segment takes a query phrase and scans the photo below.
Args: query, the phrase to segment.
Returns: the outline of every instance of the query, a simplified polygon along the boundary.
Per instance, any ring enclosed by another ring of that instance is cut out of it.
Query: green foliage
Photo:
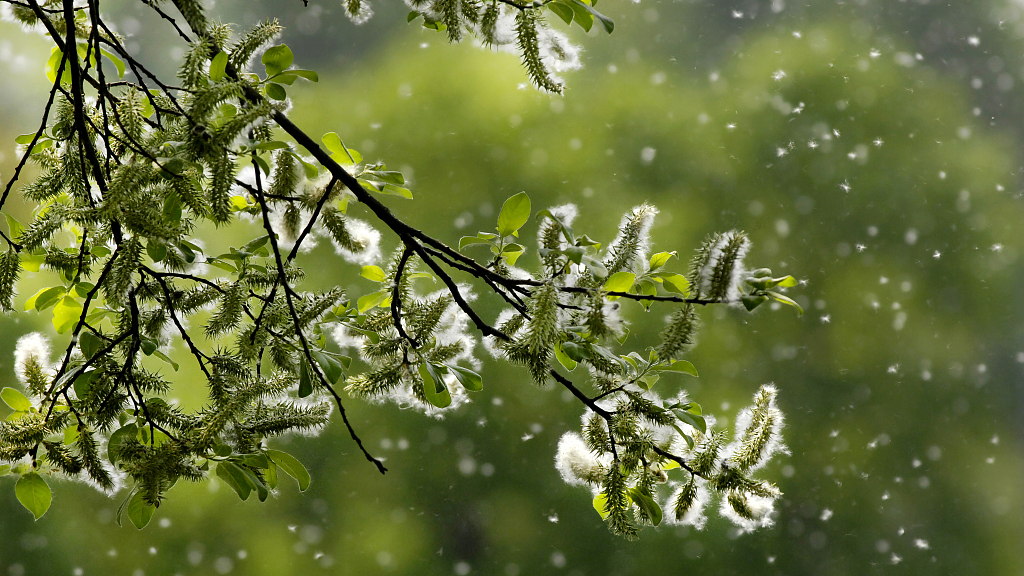
[[[778,497],[777,490],[750,475],[781,447],[773,389],[762,389],[734,446],[723,448],[724,437],[681,391],[667,401],[652,391],[665,375],[698,375],[691,362],[678,359],[693,343],[698,305],[789,299],[776,290],[794,285],[792,279],[753,274],[742,286],[748,241],[739,231],[715,236],[699,250],[688,278],[669,270],[674,251],[649,255],[655,207],[644,203],[625,214],[614,239],[603,244],[572,228],[573,206],[538,211],[539,267],[531,274],[515,267],[528,249],[519,239],[535,208],[525,191],[506,199],[492,231],[464,237],[456,250],[399,220],[376,196],[414,197],[402,173],[367,161],[332,131],[320,137],[325,150],[287,118],[287,87],[299,80],[319,81],[316,72],[293,68],[296,56],[286,44],[267,47],[281,31],[276,21],[262,22],[235,41],[229,25],[211,25],[199,2],[174,0],[194,37],[178,72],[182,88],[151,90],[144,83],[106,83],[94,53],[58,45],[45,70],[54,84],[55,119],[26,141],[25,158],[40,165],[40,176],[21,190],[37,207],[27,227],[9,218],[8,250],[0,261],[0,308],[9,309],[20,270],[56,276],[56,281],[29,298],[24,309],[52,313],[53,330],[71,340],[53,369],[45,337],[31,334],[18,342],[16,372],[27,393],[5,387],[2,397],[15,414],[0,425],[0,456],[17,473],[16,496],[38,519],[49,507],[50,491],[41,474],[90,480],[108,493],[129,488],[120,510],[139,530],[149,524],[161,502],[179,481],[200,482],[215,476],[241,499],[267,500],[282,471],[307,490],[311,478],[299,460],[269,446],[281,434],[321,430],[335,404],[356,445],[382,473],[387,469],[367,450],[346,417],[341,390],[355,397],[392,401],[436,414],[459,406],[484,387],[474,349],[479,331],[496,354],[526,368],[536,385],[557,382],[587,406],[582,444],[560,468],[568,481],[593,485],[604,497],[598,508],[614,533],[629,537],[694,503],[659,504],[658,488],[674,465],[726,497],[743,521],[767,523],[763,500]],[[516,44],[530,79],[542,90],[561,93],[563,82],[552,73],[577,66],[578,50],[549,28],[540,5],[496,4],[440,0],[416,3],[425,22],[457,42],[469,31],[492,44]],[[299,255],[317,237],[329,238],[373,287],[353,299],[339,289],[303,292]],[[657,347],[631,351],[622,307],[648,310],[657,303],[681,305]],[[103,40],[117,52],[106,55],[123,76],[125,60],[135,71],[141,64],[92,18],[68,26],[57,13],[34,12],[53,38]],[[180,364],[171,358],[177,345],[206,382],[207,404],[186,411],[170,401]],[[262,230],[242,245],[207,254],[199,229],[238,227],[245,218]],[[451,275],[464,273],[488,286],[487,296],[510,306],[492,325],[478,315],[470,287]],[[585,1],[560,2],[551,12],[588,30],[597,19],[610,34],[614,25]],[[346,213],[353,202],[364,206],[401,244],[386,263],[379,261],[380,233]],[[584,393],[558,367],[589,374],[595,393]],[[492,257],[482,263],[460,252],[474,245],[489,245]],[[358,365],[327,338],[332,334],[339,345],[360,347]],[[357,21],[369,10],[361,1],[349,1],[346,8]],[[513,25],[513,38],[498,38],[497,20]],[[245,70],[259,56],[263,74]],[[88,84],[97,89],[97,99],[86,98]]]

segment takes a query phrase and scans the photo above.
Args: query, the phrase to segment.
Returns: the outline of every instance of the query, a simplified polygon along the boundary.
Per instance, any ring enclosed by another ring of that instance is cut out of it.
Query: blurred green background
[[[386,199],[400,216],[449,242],[491,226],[503,199],[524,189],[540,207],[575,201],[582,213],[575,227],[607,243],[622,212],[646,200],[662,209],[653,231],[655,248],[687,254],[710,232],[742,227],[755,241],[748,263],[807,281],[790,292],[808,312],[708,309],[699,345],[690,356],[702,378],[683,382],[701,404],[727,421],[764,381],[778,383],[791,453],[764,470],[784,491],[775,528],[742,535],[715,514],[701,533],[684,527],[647,530],[635,544],[610,536],[583,490],[564,486],[552,464],[560,434],[577,427],[581,406],[561,391],[534,388],[524,371],[485,361],[485,391],[459,412],[440,421],[387,405],[348,404],[358,431],[391,470],[384,478],[360,457],[337,420],[318,438],[293,437],[275,444],[300,456],[315,477],[305,495],[286,481],[269,503],[241,502],[218,482],[176,487],[145,532],[112,521],[118,502],[79,484],[57,484],[53,509],[35,524],[14,498],[12,478],[0,478],[0,573],[22,574],[569,574],[1024,574],[1024,391],[1022,147],[1024,20],[1016,1],[988,0],[952,4],[770,1],[600,2],[617,23],[614,35],[569,33],[585,47],[583,71],[568,74],[564,98],[536,93],[513,55],[447,44],[442,35],[404,24],[404,5],[375,3],[376,16],[362,27],[352,26],[336,4],[220,1],[214,10],[244,27],[272,12],[280,17],[300,66],[320,71],[321,83],[293,87],[293,118],[315,135],[334,130],[368,159],[380,159],[411,176],[416,200]],[[0,22],[0,173],[6,183],[16,161],[13,137],[35,129],[47,88],[41,68],[49,52],[45,40]],[[139,2],[110,3],[110,15],[144,61],[172,73],[182,49]],[[354,296],[371,288],[324,245],[303,258],[313,286],[341,284]],[[12,345],[21,334],[48,327],[48,318],[26,313],[0,319],[0,382],[13,381]],[[669,308],[626,307],[636,345],[653,341]],[[219,232],[218,243],[243,240],[246,230]],[[35,280],[25,280],[21,298],[35,292]],[[198,385],[182,373],[184,396]],[[488,319],[500,308],[484,300]]]

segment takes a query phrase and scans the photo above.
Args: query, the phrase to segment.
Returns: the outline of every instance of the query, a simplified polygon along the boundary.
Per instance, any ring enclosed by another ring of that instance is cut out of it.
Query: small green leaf
[[[294,62],[294,55],[288,46],[283,44],[269,48],[262,56],[261,61],[265,67],[268,77],[278,74],[288,68]]]
[[[768,294],[774,299],[779,302],[787,305],[792,306],[797,309],[798,315],[802,316],[803,310],[801,306],[796,302],[790,298],[782,294],[773,291],[769,291]]]
[[[344,373],[344,369],[342,363],[333,357],[319,350],[312,349],[311,354],[321,368],[322,372],[329,383],[333,385],[341,379]]]
[[[136,492],[127,505],[127,514],[132,523],[137,529],[142,530],[151,520],[156,510],[156,506],[145,501],[141,492]]]
[[[299,398],[304,398],[312,394],[313,389],[310,371],[310,368],[306,359],[302,359],[300,363],[300,368],[298,394]]]
[[[589,5],[579,0],[570,0],[574,6],[578,6],[583,8],[602,24],[608,34],[612,33],[615,25],[613,20],[602,14]]]
[[[118,77],[123,78],[126,71],[126,65],[122,60],[106,50],[102,49],[100,51],[102,55],[109,59],[115,66],[118,72]]]
[[[172,367],[174,371],[178,371],[180,367],[178,363],[173,360],[163,352],[157,349],[153,353],[152,355],[168,364]]]
[[[52,497],[51,491],[44,479],[35,472],[31,472],[22,475],[16,484],[15,490],[18,501],[27,509],[34,514],[35,521],[44,515],[50,506]]]
[[[67,426],[64,431],[63,436],[63,443],[66,445],[70,445],[77,441],[80,436],[80,431],[77,423],[74,423]]]
[[[319,77],[317,72],[310,70],[294,69],[289,71],[289,73],[296,75],[312,82],[319,82]]]
[[[446,364],[448,368],[464,388],[469,391],[483,391],[482,377],[478,373],[463,367],[453,364]]]
[[[678,418],[681,421],[692,426],[701,432],[707,434],[707,429],[706,422],[703,416],[694,414],[688,411],[680,409],[674,409],[673,412]]]
[[[594,509],[598,512],[602,519],[606,519],[610,513],[607,510],[607,497],[606,493],[602,492],[594,497],[593,501],[593,505]]]
[[[645,512],[650,519],[653,525],[657,526],[661,523],[663,514],[660,506],[647,491],[637,488],[630,488],[629,493],[634,503]]]
[[[360,297],[357,301],[357,309],[361,315],[362,314],[382,303],[389,295],[388,290],[382,290],[377,292],[371,293]]]
[[[669,260],[677,255],[675,251],[671,252],[663,252],[657,253],[651,256],[649,264],[652,271],[656,270],[667,264]]]
[[[234,463],[227,461],[222,461],[217,464],[216,475],[226,483],[234,490],[241,500],[245,501],[253,489],[242,470]]]
[[[681,372],[698,378],[698,372],[691,362],[683,360],[673,360],[670,365],[662,365],[655,368],[660,371]]]
[[[282,85],[272,82],[266,84],[266,94],[268,98],[279,101],[287,99],[287,93],[285,89]]]
[[[556,358],[563,367],[570,371],[574,370],[577,367],[578,363],[567,355],[564,350],[561,343],[556,343],[554,349]]]
[[[385,281],[386,277],[384,272],[380,267],[372,265],[362,266],[360,275],[369,280],[380,283]]]
[[[460,239],[459,246],[459,250],[462,251],[466,247],[470,245],[479,244],[486,244],[491,245],[493,244],[492,240],[480,238],[476,236],[465,236]]]
[[[768,297],[762,294],[746,295],[741,296],[741,301],[747,311],[752,311],[768,300]]]
[[[531,212],[531,202],[528,195],[524,192],[520,192],[506,200],[499,214],[497,224],[497,229],[500,236],[508,236],[514,234],[529,220]]]
[[[573,10],[567,6],[559,2],[550,2],[545,5],[567,24],[571,24],[573,19]]]
[[[690,450],[694,449],[695,443],[693,437],[686,433],[678,426],[673,423],[671,425],[675,430],[686,442]]]
[[[413,193],[409,189],[389,183],[387,183],[377,192],[384,194],[398,196],[408,199],[413,199]]]
[[[422,362],[419,367],[419,373],[423,381],[423,385],[424,395],[429,403],[439,408],[445,408],[451,405],[452,398],[443,381],[433,365],[428,362]]]
[[[584,8],[577,5],[570,0],[561,0],[574,12],[574,22],[587,32],[591,31],[594,21],[594,17]]]
[[[689,282],[683,275],[672,273],[657,273],[654,277],[661,279],[663,285],[667,291],[674,292],[682,295],[685,297],[689,295]]]
[[[239,465],[237,470],[241,471],[250,487],[255,489],[260,502],[265,502],[269,495],[269,491],[265,484],[247,467]]]
[[[354,150],[347,148],[338,135],[334,132],[328,132],[322,136],[322,141],[329,151],[332,152],[332,158],[340,163],[345,164],[349,163],[354,164],[359,164],[362,160],[361,155]]]
[[[74,328],[80,319],[83,311],[83,306],[75,299],[69,296],[64,296],[54,307],[52,323],[57,333],[62,334]]]
[[[606,292],[628,292],[632,287],[635,281],[635,275],[630,272],[617,272],[609,277],[602,288]]]
[[[579,362],[585,359],[589,359],[593,357],[592,351],[587,347],[572,341],[567,341],[560,344],[565,355],[576,362]]]
[[[785,288],[794,287],[798,285],[798,281],[792,276],[790,275],[785,277],[773,279],[776,286]]]
[[[311,479],[309,473],[299,460],[287,453],[282,451],[268,449],[266,452],[267,456],[278,466],[290,476],[297,480],[300,491],[304,491],[309,487]]]
[[[32,402],[21,392],[13,388],[5,387],[0,392],[0,398],[11,408],[17,411],[28,412],[32,407]]]
[[[40,290],[26,301],[24,309],[29,310],[35,309],[39,311],[42,311],[54,304],[65,295],[67,289],[63,286],[55,286],[48,288],[44,288]]]
[[[226,74],[226,66],[228,62],[228,55],[222,51],[217,53],[211,61],[209,72],[209,76],[212,81],[217,82],[224,78]]]
[[[16,240],[23,233],[24,229],[23,225],[19,221],[8,214],[4,214],[8,225],[9,230],[9,234],[11,238]]]

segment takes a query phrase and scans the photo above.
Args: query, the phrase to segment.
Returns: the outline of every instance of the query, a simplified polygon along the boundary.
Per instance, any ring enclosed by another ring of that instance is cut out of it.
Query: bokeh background
[[[646,200],[662,209],[653,231],[655,248],[688,254],[710,231],[747,229],[755,243],[748,261],[806,281],[791,293],[808,311],[800,319],[789,310],[706,309],[700,343],[691,356],[702,377],[677,382],[727,422],[763,382],[778,383],[791,455],[780,458],[764,472],[784,490],[775,527],[744,535],[715,515],[703,531],[672,527],[646,530],[638,543],[609,535],[584,490],[566,487],[552,466],[560,434],[577,426],[582,407],[559,389],[536,389],[523,371],[486,361],[485,388],[468,407],[440,421],[394,407],[348,402],[355,426],[392,471],[383,478],[359,456],[338,421],[316,438],[290,437],[275,444],[306,461],[315,482],[303,495],[287,480],[268,503],[241,502],[219,482],[175,487],[146,531],[114,524],[115,500],[79,484],[59,483],[51,510],[37,523],[14,499],[12,477],[0,478],[0,575],[398,574],[615,575],[663,573],[728,574],[1024,574],[1024,317],[1021,153],[1024,140],[1024,4],[1016,0],[800,3],[790,0],[600,2],[599,8],[617,20],[615,34],[568,32],[584,49],[584,70],[568,74],[565,97],[544,96],[529,86],[515,56],[446,42],[444,36],[406,23],[403,4],[374,2],[375,18],[353,27],[336,2],[219,1],[214,8],[224,21],[247,26],[268,15],[280,17],[300,66],[320,71],[321,83],[292,87],[294,120],[315,134],[334,130],[369,159],[380,159],[410,175],[416,200],[386,199],[402,217],[447,241],[491,227],[503,199],[525,189],[537,208],[571,201],[580,205],[578,228],[607,243],[622,212]],[[42,68],[49,52],[45,39],[0,22],[0,174],[6,183],[16,161],[14,137],[35,130],[47,88]],[[172,74],[183,49],[141,3],[108,1],[109,13],[141,59]],[[303,258],[313,285],[343,285],[355,296],[371,288],[325,245]],[[0,318],[0,382],[13,381],[13,343],[20,335],[50,324],[34,312]],[[653,342],[667,309],[627,311],[636,343]],[[183,369],[180,396],[201,403],[200,382]],[[210,243],[244,241],[247,230],[219,231]],[[22,299],[44,283],[28,277],[21,286]],[[481,304],[491,319],[500,308],[485,299]],[[28,208],[14,204],[11,213],[25,218]]]

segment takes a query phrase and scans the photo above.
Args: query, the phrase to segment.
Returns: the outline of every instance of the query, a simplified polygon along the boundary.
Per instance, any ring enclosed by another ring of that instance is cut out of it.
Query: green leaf
[[[269,490],[263,482],[247,467],[239,465],[238,468],[244,476],[250,487],[255,489],[260,502],[265,502],[269,495]]]
[[[83,311],[83,306],[75,299],[69,296],[65,296],[54,307],[52,323],[57,333],[62,334],[74,328],[80,319]]]
[[[362,160],[361,155],[354,150],[347,148],[338,135],[334,132],[329,132],[324,134],[321,140],[330,152],[332,152],[332,158],[343,164],[349,163],[354,164],[359,164]]]
[[[265,67],[268,76],[273,76],[287,69],[294,62],[294,55],[287,45],[283,44],[269,48],[262,56],[261,61]]]
[[[306,359],[302,359],[300,363],[300,368],[298,394],[299,398],[304,398],[312,394],[313,390],[312,381],[311,379],[310,368]]]
[[[290,72],[288,73],[296,75],[312,82],[318,82],[319,78],[317,72],[311,70],[296,69],[288,71]]]
[[[141,492],[136,492],[127,505],[127,514],[133,525],[140,530],[144,528],[151,520],[156,510],[156,506],[145,501]]]
[[[383,194],[399,196],[408,199],[413,199],[413,193],[409,189],[389,183],[386,183],[378,192]]]
[[[387,279],[384,272],[380,267],[372,265],[362,266],[360,274],[363,277],[374,282],[382,283]]]
[[[10,474],[11,470],[11,465],[0,465],[0,477]]]
[[[8,214],[4,214],[9,230],[9,234],[11,238],[16,240],[23,233],[24,229],[23,225],[19,221]]]
[[[617,272],[608,278],[603,287],[603,290],[607,292],[628,292],[632,287],[635,281],[635,274],[628,272]]]
[[[671,252],[663,252],[657,253],[651,256],[649,264],[652,271],[662,267],[673,257],[677,257],[677,253],[675,251]]]
[[[267,456],[279,467],[298,482],[300,491],[304,491],[309,487],[311,479],[309,473],[299,460],[293,456],[283,451],[268,449],[266,452]]]
[[[344,373],[344,369],[342,363],[338,360],[327,354],[319,350],[312,349],[311,354],[321,368],[325,378],[332,385],[338,382],[342,377]]]
[[[677,416],[679,420],[694,427],[703,433],[707,434],[707,429],[706,422],[703,416],[695,414],[685,410],[679,409],[674,409],[673,413]]]
[[[768,294],[774,299],[779,302],[797,308],[798,314],[802,316],[803,310],[801,306],[796,302],[790,298],[782,294],[773,291],[769,291]]]
[[[794,287],[798,285],[798,281],[792,276],[790,275],[785,277],[773,279],[776,286],[785,288]]]
[[[253,487],[250,485],[246,476],[236,464],[228,461],[222,461],[217,464],[216,475],[226,483],[234,490],[241,500],[246,501]]]
[[[225,77],[226,73],[226,66],[228,62],[228,55],[222,51],[216,54],[211,61],[209,72],[210,79],[215,82],[219,81]]]
[[[266,84],[266,94],[268,98],[279,101],[287,99],[287,93],[285,89],[282,85],[272,82]]]
[[[77,423],[73,423],[68,425],[65,429],[63,433],[63,443],[66,445],[70,445],[77,441],[80,436],[80,431]]]
[[[53,286],[55,287],[45,288],[40,290],[33,296],[28,299],[25,304],[25,310],[35,309],[41,312],[54,304],[66,294],[66,288],[63,286]]]
[[[594,17],[585,9],[571,2],[571,0],[562,0],[574,12],[574,21],[577,24],[587,32],[591,31],[594,21]]]
[[[660,371],[678,372],[687,374],[698,378],[698,373],[694,366],[691,362],[683,360],[673,360],[670,365],[662,365],[655,368]]]
[[[178,363],[173,360],[163,352],[158,349],[153,352],[152,355],[168,364],[172,367],[174,371],[178,371],[180,367]]]
[[[44,69],[48,80],[52,84],[57,82],[56,74],[59,69],[63,54],[56,46],[51,49],[51,54],[45,65]],[[61,84],[70,84],[72,79],[69,65],[65,64],[64,70],[60,80]]]
[[[27,509],[32,512],[36,520],[43,516],[50,506],[52,497],[51,491],[45,480],[35,472],[30,472],[21,476],[16,485],[15,490],[18,501]]]
[[[741,296],[741,301],[747,311],[752,311],[768,300],[768,297],[762,294],[755,294],[753,295],[745,295]]]
[[[573,10],[567,6],[559,2],[549,2],[546,6],[567,24],[571,24],[573,19]]]
[[[159,262],[163,261],[167,254],[167,245],[158,241],[148,241],[146,247],[147,253],[154,262]]]
[[[602,14],[589,5],[584,3],[579,0],[570,0],[572,5],[581,7],[591,14],[596,19],[601,22],[608,34],[611,34],[614,30],[615,25],[613,20]]]
[[[684,297],[688,296],[690,292],[689,287],[689,282],[683,275],[672,273],[658,273],[654,275],[661,280],[666,290],[683,295]]]
[[[469,391],[483,391],[482,377],[478,373],[463,367],[453,364],[446,365],[463,387],[465,389]]]
[[[607,518],[609,514],[607,510],[607,493],[601,492],[594,497],[593,502],[593,507],[599,514],[603,520]]]
[[[459,250],[462,251],[466,247],[470,245],[479,244],[484,244],[493,245],[492,241],[488,239],[480,238],[476,236],[465,236],[460,239],[459,246]]]
[[[452,398],[443,381],[433,365],[428,362],[422,362],[419,367],[419,373],[423,381],[423,385],[424,395],[429,403],[439,408],[445,408],[451,405]]]
[[[271,461],[269,466],[264,474],[267,485],[271,490],[276,490],[279,484],[279,476],[277,472],[279,466]]]
[[[570,371],[574,370],[577,367],[578,363],[567,355],[564,350],[561,343],[556,343],[554,349],[556,358],[563,367]]]
[[[100,51],[102,55],[109,59],[114,65],[118,72],[119,78],[123,78],[126,71],[126,66],[124,62],[119,58],[106,50],[102,49]]]
[[[531,212],[531,202],[528,195],[524,192],[520,192],[506,200],[499,214],[497,222],[497,229],[500,236],[508,236],[515,233],[529,220]]]
[[[644,511],[651,520],[652,524],[656,526],[660,524],[663,516],[662,509],[647,491],[636,488],[630,488],[629,493],[634,503]]]
[[[565,355],[576,362],[591,358],[593,357],[592,351],[587,347],[572,341],[567,341],[560,344]]]
[[[82,399],[86,397],[91,389],[91,385],[93,378],[97,375],[97,371],[91,367],[87,371],[79,373],[76,370],[73,385],[77,398]]]
[[[649,373],[643,377],[638,380],[637,383],[640,387],[646,390],[651,390],[660,377],[657,373]]]
[[[694,448],[695,444],[693,437],[686,433],[679,427],[673,423],[671,425],[680,436],[687,442],[688,446],[691,450]]]
[[[17,411],[28,412],[32,407],[32,401],[21,392],[13,388],[5,387],[0,392],[0,398],[11,408]]]
[[[389,294],[387,290],[383,290],[362,296],[357,301],[357,309],[361,315],[362,314],[382,303],[387,298]]]

